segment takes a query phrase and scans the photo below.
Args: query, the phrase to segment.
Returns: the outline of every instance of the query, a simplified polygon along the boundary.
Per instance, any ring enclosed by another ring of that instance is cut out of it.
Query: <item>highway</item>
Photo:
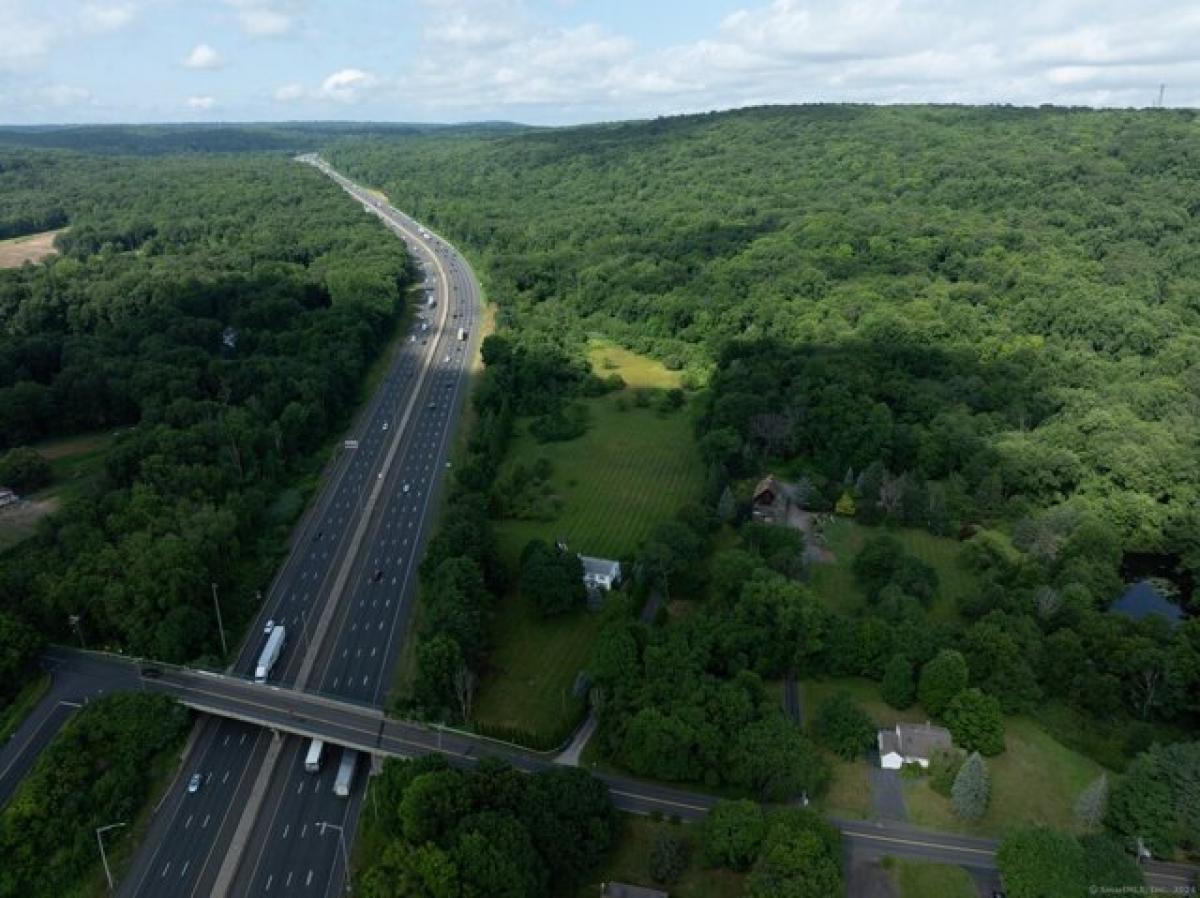
[[[348,433],[346,446],[328,467],[320,493],[296,531],[288,557],[270,586],[262,609],[231,670],[248,677],[263,644],[267,620],[287,626],[288,642],[270,682],[321,691],[374,705],[383,698],[409,617],[418,563],[474,349],[479,294],[467,267],[436,238],[422,239],[417,225],[340,177],[334,179],[404,239],[423,276],[432,307],[422,299],[379,387]],[[173,784],[121,888],[122,894],[144,896],[195,896],[227,890],[231,873],[260,870],[286,881],[295,863],[282,844],[272,844],[271,831],[255,830],[243,844],[251,797],[259,793],[265,813],[284,831],[293,815],[316,813],[353,831],[353,809],[361,797],[364,775],[351,802],[334,798],[325,786],[326,775],[296,780],[297,790],[284,800],[302,766],[300,739],[274,744],[270,732],[237,722],[204,720],[185,770]],[[337,890],[342,872],[335,839],[300,846],[308,895]],[[195,770],[205,779],[196,795],[186,792],[186,779]],[[234,894],[251,894],[262,888],[239,882]],[[467,340],[458,340],[458,328],[465,328]]]
[[[440,752],[455,766],[469,767],[485,756],[500,757],[524,772],[544,771],[554,763],[549,757],[467,733],[388,718],[380,709],[327,696],[256,684],[246,679],[165,666],[161,677],[141,681],[144,688],[165,693],[198,710],[294,734],[287,742],[298,745],[313,736],[382,756],[407,757]],[[930,831],[900,823],[842,820],[830,820],[841,830],[847,866],[888,856],[909,857],[963,866],[981,882],[995,881],[995,840]],[[321,837],[312,824],[330,817],[291,816],[276,809],[265,828],[277,838],[268,841],[256,869],[244,874],[233,894],[258,895],[285,889],[307,880],[308,867],[314,870],[313,882],[318,884],[316,859],[336,854],[339,848],[332,834]],[[600,773],[618,810],[641,814],[656,812],[691,820],[702,818],[716,802],[715,797],[623,776]],[[300,772],[284,780],[291,789],[304,782],[296,797],[309,812],[326,813],[325,800],[335,809],[347,803],[328,795],[335,760],[331,759],[319,777]],[[54,649],[50,655],[65,667],[75,658],[86,657],[92,670],[105,665],[104,681],[132,683],[137,680],[136,667],[126,659],[91,656],[74,650]],[[1189,865],[1155,862],[1142,865],[1148,885],[1177,892],[1192,883],[1198,869]],[[333,822],[339,823],[362,804],[358,794]],[[332,894],[328,879],[323,890],[311,894]],[[273,840],[285,845],[283,852],[270,847]],[[285,849],[300,846],[293,855]],[[192,825],[202,821],[197,812]]]

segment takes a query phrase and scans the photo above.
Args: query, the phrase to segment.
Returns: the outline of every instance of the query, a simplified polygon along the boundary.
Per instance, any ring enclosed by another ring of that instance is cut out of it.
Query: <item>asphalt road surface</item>
[[[319,497],[296,530],[291,553],[272,584],[262,610],[232,669],[237,675],[251,676],[269,620],[286,625],[289,639],[269,682],[287,686],[297,683],[371,705],[382,700],[409,615],[421,542],[426,532],[473,349],[479,296],[466,265],[437,239],[423,240],[415,223],[355,188],[350,191],[403,237],[420,265],[433,306],[423,301],[384,378],[347,438],[357,441],[357,448],[342,450],[328,468]],[[205,781],[198,793],[188,794],[183,773],[172,788],[121,887],[122,895],[191,896],[211,894],[272,738],[267,732],[240,722],[210,720],[203,721],[186,772],[199,772]],[[253,894],[304,889],[309,896],[340,888],[340,851],[333,833],[311,842],[308,817],[345,825],[348,841],[364,778],[360,774],[355,798],[349,802],[333,797],[324,774],[302,778],[302,740],[286,739],[263,806],[266,817],[279,825],[251,839],[239,870],[264,872],[254,885],[238,883],[233,894]],[[295,844],[304,869],[288,848]],[[466,329],[468,339],[458,340],[458,328]]]

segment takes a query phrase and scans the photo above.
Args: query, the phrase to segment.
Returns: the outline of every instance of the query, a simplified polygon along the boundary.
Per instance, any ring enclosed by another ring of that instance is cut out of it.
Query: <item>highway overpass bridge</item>
[[[444,754],[454,766],[471,766],[483,757],[497,757],[528,773],[550,768],[555,763],[549,756],[452,728],[390,718],[375,707],[224,674],[55,646],[44,655],[48,665],[65,672],[75,670],[92,680],[103,680],[110,689],[138,689],[165,694],[199,712],[242,721],[279,732],[313,738],[383,757],[411,757],[432,753]],[[957,865],[970,869],[981,882],[995,878],[997,841],[929,831],[893,822],[834,820],[842,832],[848,864],[886,856],[910,857]],[[615,807],[628,812],[646,814],[655,812],[691,820],[703,817],[718,800],[714,797],[625,777],[596,774],[608,785]],[[1143,866],[1148,885],[1176,893],[1195,885],[1198,870],[1190,865],[1153,862]]]

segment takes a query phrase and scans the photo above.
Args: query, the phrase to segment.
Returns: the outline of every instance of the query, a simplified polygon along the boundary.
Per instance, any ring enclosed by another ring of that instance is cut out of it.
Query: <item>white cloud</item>
[[[360,99],[364,93],[371,90],[379,85],[380,81],[375,75],[356,68],[346,68],[329,75],[322,83],[321,87],[317,93],[318,97],[345,102],[354,102]]]
[[[195,46],[183,61],[184,66],[195,69],[213,69],[222,66],[224,61],[213,47],[204,42]]]
[[[286,102],[297,100],[301,98],[305,95],[305,89],[301,84],[293,82],[281,86],[275,90],[274,97],[277,101]]]
[[[204,111],[211,110],[216,104],[215,98],[208,96],[193,96],[186,99],[186,103],[187,107],[194,110]]]
[[[255,36],[280,36],[290,33],[296,26],[295,3],[284,0],[226,0],[227,4],[235,9],[235,14],[240,26],[245,33]]]
[[[84,4],[80,14],[81,20],[87,28],[97,31],[111,31],[119,29],[130,23],[135,16],[136,10],[132,3],[108,3],[90,2]]]

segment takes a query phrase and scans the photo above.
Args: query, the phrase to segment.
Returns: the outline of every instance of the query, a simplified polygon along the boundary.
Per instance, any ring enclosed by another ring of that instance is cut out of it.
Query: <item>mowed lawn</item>
[[[978,891],[969,874],[962,867],[898,858],[893,858],[892,870],[901,898],[976,898]]]
[[[926,778],[905,781],[904,788],[910,822],[926,827],[980,835],[1002,835],[1011,827],[1038,824],[1071,831],[1077,827],[1072,810],[1078,796],[1089,783],[1106,771],[1101,765],[1058,742],[1034,720],[1026,717],[1005,717],[1005,752],[985,760],[992,780],[991,801],[986,815],[977,824],[966,824],[955,816],[947,799],[932,790]],[[898,722],[925,722],[929,717],[918,704],[899,712],[880,699],[878,684],[863,677],[802,682],[802,700],[806,723],[809,727],[821,702],[838,691],[845,690],[880,728],[892,727]],[[822,803],[831,812],[859,815],[869,812],[869,801],[863,802],[854,790],[866,782],[866,761],[835,764],[835,778]]]
[[[869,538],[879,533],[890,532],[904,545],[906,551],[924,561],[935,569],[939,578],[939,592],[929,609],[931,618],[952,623],[958,618],[958,598],[968,596],[979,587],[973,574],[959,562],[960,543],[955,539],[937,536],[922,530],[909,528],[889,529],[863,526],[845,518],[834,518],[824,529],[827,546],[836,555],[837,563],[813,565],[811,581],[812,587],[830,609],[851,616],[858,615],[866,600],[854,577],[851,565],[855,557]]]
[[[991,779],[991,798],[987,812],[977,824],[966,824],[953,813],[948,800],[932,790],[925,779],[906,783],[905,796],[911,822],[928,827],[982,835],[1001,836],[1013,828],[1026,825],[1041,825],[1071,831],[1079,829],[1072,808],[1083,789],[1103,773],[1113,774],[1092,760],[1062,745],[1031,719],[1023,717],[1005,718],[1006,751],[995,757],[985,759]]]
[[[692,395],[682,409],[663,415],[654,407],[634,407],[634,390],[660,391],[677,385],[680,377],[652,360],[603,344],[592,345],[593,368],[602,376],[618,372],[626,380],[627,389],[584,402],[589,412],[589,428],[583,436],[567,442],[538,444],[520,424],[507,463],[530,463],[541,457],[552,462],[550,485],[563,502],[560,514],[552,521],[497,521],[496,530],[504,563],[515,577],[520,554],[529,539],[565,539],[573,552],[619,559],[630,557],[658,523],[670,519],[682,505],[699,497],[704,473],[695,447],[693,416],[698,403]],[[578,717],[583,702],[570,700],[570,692],[578,673],[585,665],[601,620],[585,610],[549,619],[540,618],[515,592],[504,597],[495,620],[489,672],[480,687],[474,714],[477,723],[523,729],[543,734],[558,733]]]

